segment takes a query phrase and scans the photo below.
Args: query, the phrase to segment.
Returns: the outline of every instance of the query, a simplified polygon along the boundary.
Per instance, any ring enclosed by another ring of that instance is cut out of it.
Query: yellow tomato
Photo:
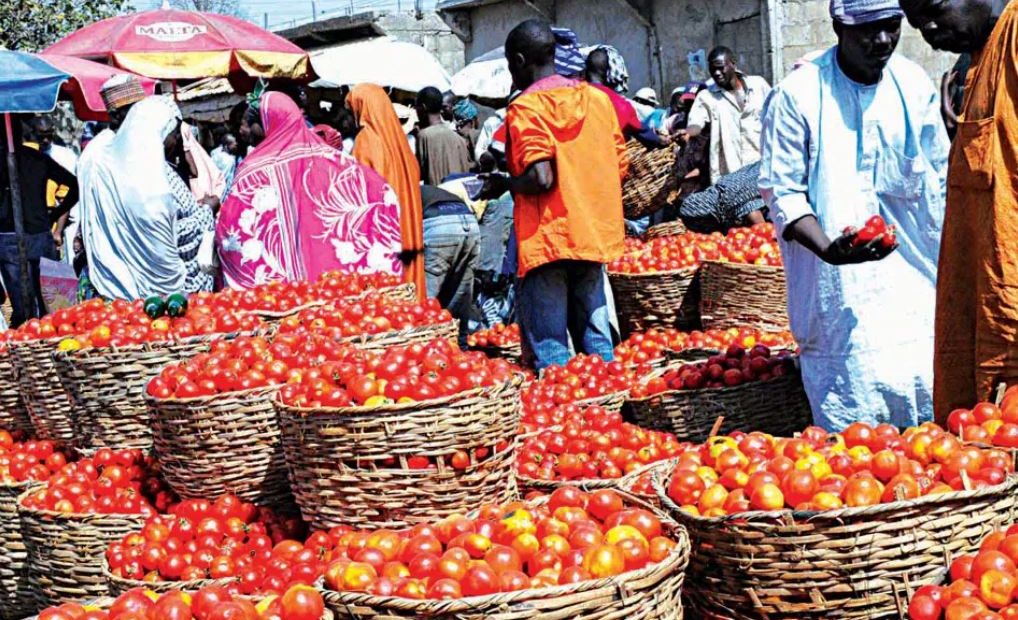
[[[81,349],[81,343],[77,339],[73,338],[66,338],[60,341],[58,346],[58,350],[64,352],[68,352],[77,351]]]

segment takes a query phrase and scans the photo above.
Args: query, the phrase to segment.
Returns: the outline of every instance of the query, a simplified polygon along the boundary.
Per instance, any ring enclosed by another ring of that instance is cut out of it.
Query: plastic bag
[[[47,311],[51,313],[57,310],[70,307],[77,302],[78,278],[75,273],[73,266],[61,261],[57,261],[42,257],[40,261],[40,278],[41,292],[46,305]]]

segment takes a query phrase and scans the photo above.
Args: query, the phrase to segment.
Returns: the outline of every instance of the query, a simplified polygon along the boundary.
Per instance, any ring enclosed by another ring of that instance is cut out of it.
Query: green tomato
[[[153,296],[146,299],[143,307],[144,311],[149,318],[154,320],[160,318],[166,312],[166,304],[163,299],[157,296]]]

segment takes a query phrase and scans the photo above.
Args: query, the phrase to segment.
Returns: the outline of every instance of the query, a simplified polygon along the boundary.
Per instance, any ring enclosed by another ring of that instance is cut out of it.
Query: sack
[[[47,311],[51,313],[57,310],[67,308],[75,304],[77,300],[78,279],[75,273],[73,266],[64,262],[40,257],[40,284],[42,296],[45,302]]]

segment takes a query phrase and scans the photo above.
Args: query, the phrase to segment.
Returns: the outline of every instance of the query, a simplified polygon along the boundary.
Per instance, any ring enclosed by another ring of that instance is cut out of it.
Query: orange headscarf
[[[405,273],[408,281],[415,283],[419,299],[426,297],[423,245],[423,210],[420,185],[421,178],[419,166],[388,97],[382,88],[373,84],[360,84],[353,88],[348,96],[348,104],[360,128],[352,154],[361,163],[373,169],[386,179],[396,192],[400,205],[400,219],[403,250],[408,256],[405,262]]]

